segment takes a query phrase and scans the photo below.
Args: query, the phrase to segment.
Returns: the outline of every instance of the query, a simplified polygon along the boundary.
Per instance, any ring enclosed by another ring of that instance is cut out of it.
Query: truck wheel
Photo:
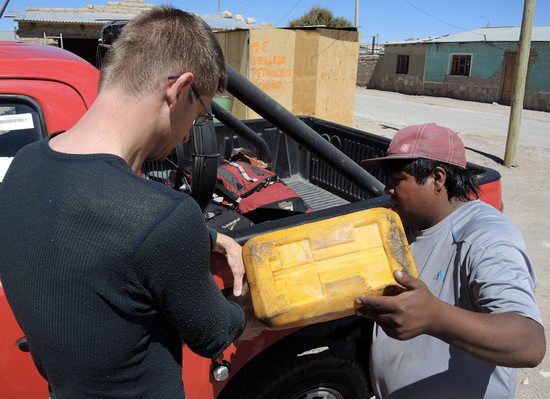
[[[254,373],[250,373],[239,380],[243,383],[233,385],[229,392],[223,392],[220,398],[229,399],[361,399],[370,398],[368,385],[365,373],[361,366],[354,360],[331,353],[322,353],[314,355],[296,357],[285,364],[281,364],[274,367],[254,367]]]

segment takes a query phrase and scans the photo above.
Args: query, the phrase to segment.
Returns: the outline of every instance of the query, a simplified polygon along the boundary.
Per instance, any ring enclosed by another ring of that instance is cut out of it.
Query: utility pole
[[[359,0],[355,0],[355,27],[358,28],[359,18]]]
[[[530,52],[530,47],[533,21],[535,6],[535,0],[525,0],[518,52],[517,61],[517,67],[513,89],[511,107],[506,148],[504,160],[504,165],[508,167],[517,166],[516,153],[521,123],[521,116],[523,107]]]

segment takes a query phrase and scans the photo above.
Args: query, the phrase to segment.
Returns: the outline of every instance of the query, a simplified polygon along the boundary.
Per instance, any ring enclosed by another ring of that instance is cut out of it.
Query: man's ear
[[[439,166],[437,167],[436,167],[432,173],[434,181],[434,185],[437,191],[440,191],[445,185],[446,177],[446,173],[445,169]]]
[[[176,104],[179,99],[181,95],[190,95],[191,85],[193,81],[194,77],[193,73],[187,72],[179,76],[176,80],[170,81],[167,87],[166,92],[166,99],[170,107],[172,107]]]

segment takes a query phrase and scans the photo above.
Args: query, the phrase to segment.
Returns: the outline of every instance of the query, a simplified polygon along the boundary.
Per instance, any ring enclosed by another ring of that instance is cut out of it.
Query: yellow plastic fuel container
[[[400,218],[395,212],[385,208],[373,208],[264,234],[253,237],[243,245],[243,257],[255,315],[262,322],[273,329],[294,327],[332,320],[354,314],[356,297],[366,295],[382,295],[386,287],[397,284],[393,276],[394,270],[403,270],[417,278],[417,273]]]

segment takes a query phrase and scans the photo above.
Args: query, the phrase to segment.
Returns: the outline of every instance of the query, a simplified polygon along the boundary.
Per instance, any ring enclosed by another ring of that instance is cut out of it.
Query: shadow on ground
[[[400,129],[392,126],[391,126],[383,124],[380,124],[380,126],[384,129],[389,129],[394,130],[396,131]]]
[[[465,147],[465,149],[469,150],[487,158],[493,161],[498,164],[503,165],[503,159],[494,155],[488,153],[469,147]]]

